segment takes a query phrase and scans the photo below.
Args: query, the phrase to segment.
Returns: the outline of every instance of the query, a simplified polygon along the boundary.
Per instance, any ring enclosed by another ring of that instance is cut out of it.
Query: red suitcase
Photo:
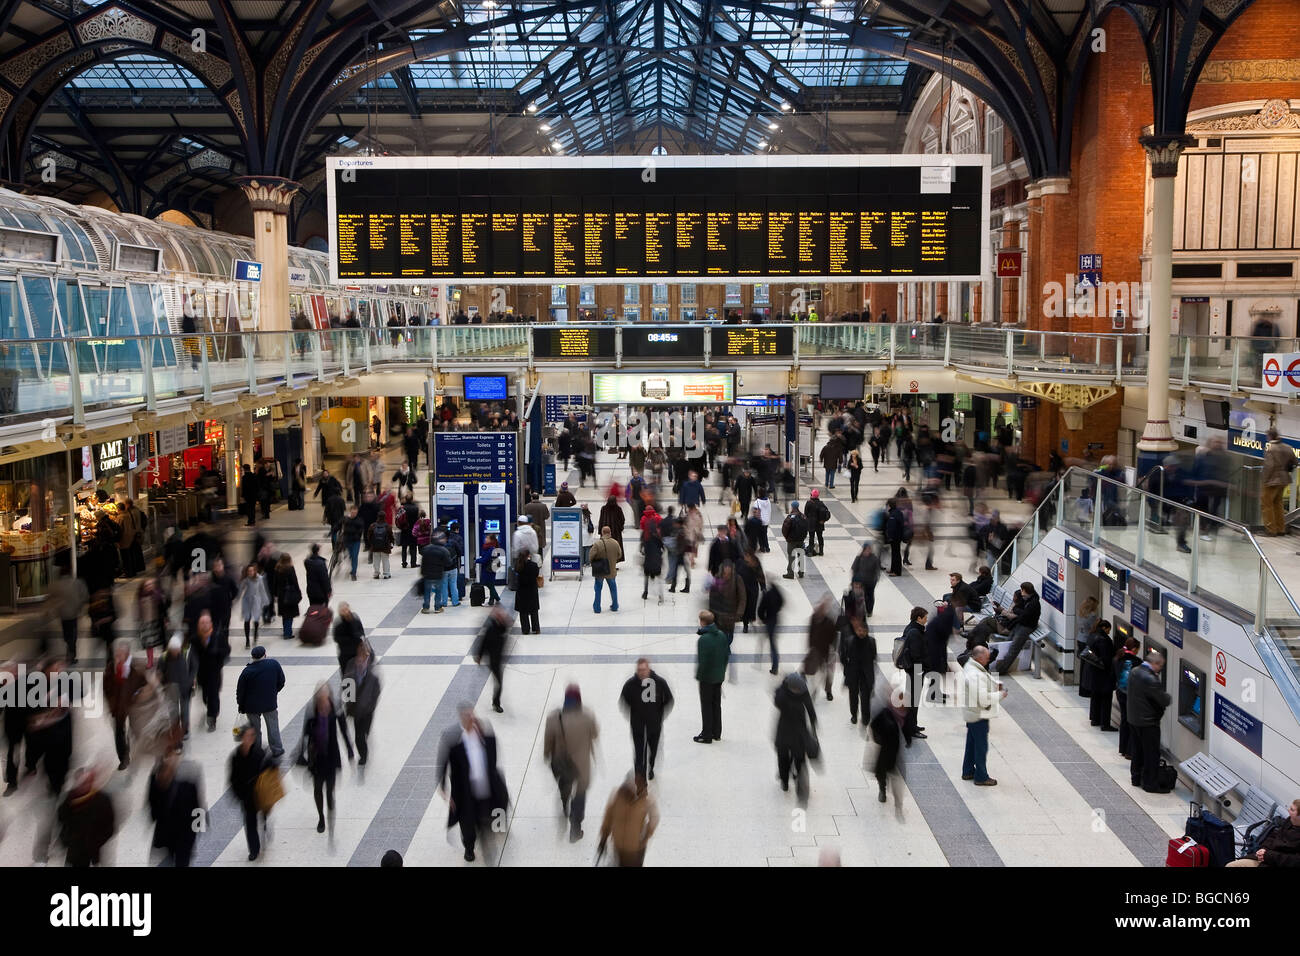
[[[1171,838],[1168,843],[1166,867],[1182,868],[1187,867],[1208,868],[1210,864],[1210,853],[1208,848],[1198,843],[1190,837],[1185,836],[1177,838]]]
[[[326,641],[333,616],[331,609],[324,604],[310,606],[304,618],[299,631],[299,639],[305,644],[313,646],[320,646]]]

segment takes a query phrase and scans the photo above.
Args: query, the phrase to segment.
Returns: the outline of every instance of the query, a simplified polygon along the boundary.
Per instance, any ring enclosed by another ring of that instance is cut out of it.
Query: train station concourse
[[[1300,20],[1295,0],[566,0],[159,0],[18,0],[0,5],[0,693],[7,756],[0,808],[0,866],[30,868],[32,903],[58,927],[143,925],[108,905],[115,885],[153,893],[159,935],[190,888],[159,870],[201,866],[255,892],[274,868],[519,867],[928,867],[1104,868],[1084,931],[1262,928],[1284,911],[1270,871],[1300,864]],[[62,866],[110,870],[67,881]]]

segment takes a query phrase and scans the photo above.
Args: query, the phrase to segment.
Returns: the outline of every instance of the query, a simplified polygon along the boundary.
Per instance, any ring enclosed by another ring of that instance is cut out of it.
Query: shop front
[[[55,558],[67,559],[72,539],[67,454],[61,453],[0,465],[0,610],[13,609],[16,605],[38,602],[46,596]]]

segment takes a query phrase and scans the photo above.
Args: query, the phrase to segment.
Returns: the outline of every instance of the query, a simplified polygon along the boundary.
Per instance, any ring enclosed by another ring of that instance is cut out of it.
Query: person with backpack
[[[809,555],[824,555],[824,543],[823,532],[826,524],[831,518],[830,512],[825,503],[820,500],[819,491],[815,488],[810,491],[810,497],[805,508],[805,517],[808,523],[809,531]]]
[[[1120,721],[1118,742],[1120,755],[1126,759],[1132,759],[1132,729],[1128,721],[1128,689],[1130,673],[1134,667],[1140,665],[1140,643],[1135,637],[1130,637],[1119,647],[1112,665],[1115,678],[1116,697],[1119,709]]]
[[[798,557],[800,569],[798,575],[801,579],[804,575],[804,545],[809,526],[806,517],[800,511],[798,501],[791,501],[789,507],[789,511],[782,525],[782,536],[786,542],[788,551],[787,570],[783,577],[787,579],[795,578],[794,567],[796,557]]]
[[[497,581],[497,571],[504,566],[504,554],[500,549],[497,535],[490,534],[485,537],[482,552],[475,561],[478,567],[478,581],[487,591],[486,605],[490,607],[500,604],[500,597],[496,587]]]
[[[397,531],[401,536],[400,542],[402,563],[403,568],[418,566],[419,545],[415,533],[416,526],[419,521],[421,513],[412,496],[409,492],[395,515],[395,524]]]
[[[374,570],[373,579],[391,579],[390,568],[390,558],[393,542],[392,528],[381,517],[368,528],[366,544],[373,557]]]

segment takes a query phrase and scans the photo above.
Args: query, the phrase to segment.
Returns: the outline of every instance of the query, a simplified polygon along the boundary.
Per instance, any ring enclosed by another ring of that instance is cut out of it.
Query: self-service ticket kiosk
[[[494,558],[493,571],[503,580],[509,560],[512,522],[505,482],[480,482],[475,497],[475,555],[484,553],[487,535],[495,535],[501,552],[499,563]]]
[[[435,525],[446,526],[453,521],[457,521],[467,544],[466,552],[470,551],[468,541],[472,536],[465,533],[471,526],[469,519],[469,501],[464,482],[439,482],[435,484],[434,519]],[[474,557],[468,553],[461,557],[460,573],[467,576],[470,563]]]

